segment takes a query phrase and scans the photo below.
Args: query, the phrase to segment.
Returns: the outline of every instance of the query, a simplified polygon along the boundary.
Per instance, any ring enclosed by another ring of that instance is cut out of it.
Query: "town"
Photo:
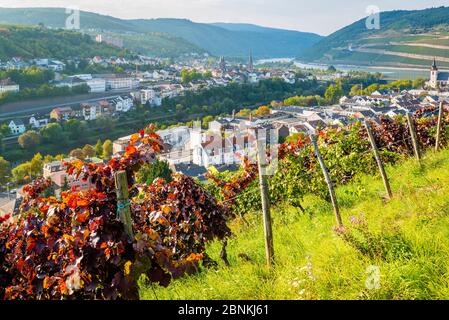
[[[150,300],[157,308],[146,308],[145,315],[173,318],[188,314],[212,318],[229,315],[281,318],[281,312],[302,314],[309,300],[339,301],[440,300],[449,299],[449,237],[449,9],[445,0],[363,2],[348,0],[344,3],[327,0],[308,1],[202,0],[165,1],[3,0],[0,6],[0,301]]]
[[[256,131],[261,130],[275,138],[276,143],[285,141],[288,137],[300,134],[310,134],[327,127],[346,126],[352,122],[367,119],[378,121],[381,116],[392,118],[427,107],[436,106],[441,102],[449,107],[449,92],[445,90],[449,83],[449,73],[439,71],[435,60],[430,69],[430,80],[425,83],[425,88],[404,90],[383,89],[375,90],[368,95],[364,94],[341,97],[336,104],[317,106],[303,106],[274,101],[270,107],[265,106],[259,107],[260,113],[242,110],[227,116],[219,116],[205,125],[199,122],[188,125],[174,126],[157,132],[165,142],[165,149],[158,159],[167,163],[173,172],[180,172],[204,181],[206,173],[213,166],[219,171],[237,170],[243,158],[254,152]],[[153,108],[160,106],[162,98],[182,95],[185,90],[195,90],[195,85],[191,83],[188,89],[183,84],[158,84],[136,91],[147,79],[178,82],[182,81],[179,75],[187,66],[177,66],[173,71],[146,73],[141,74],[143,78],[95,78],[90,75],[81,75],[69,78],[74,82],[85,83],[94,91],[131,90],[130,94],[88,103],[81,103],[75,107],[59,107],[52,109],[48,117],[32,115],[28,118],[9,121],[8,126],[12,134],[21,135],[28,129],[37,129],[45,126],[52,122],[63,122],[71,119],[94,120],[103,115],[113,116],[130,111],[136,104],[146,104]],[[66,158],[49,162],[43,166],[42,176],[53,181],[56,194],[60,194],[61,190],[74,187],[81,190],[88,190],[92,185],[68,175],[64,163],[75,158],[76,153],[71,153],[72,158]],[[211,71],[212,77],[200,82],[202,86],[215,85],[226,85],[227,81],[236,81],[228,77],[242,76],[241,67],[228,67],[222,56],[216,67]],[[124,153],[131,136],[125,136],[112,142],[111,157],[119,156]],[[266,73],[257,70],[254,66],[250,55],[248,67],[244,67],[245,76],[254,75],[254,81],[260,81],[260,77],[267,77]],[[23,195],[15,187],[12,191],[18,199],[8,201],[0,210],[8,211],[18,203]],[[296,81],[295,74],[283,71],[268,76],[281,77],[287,82]],[[83,159],[97,163],[106,161],[94,156]],[[8,193],[4,198],[4,202],[12,197]],[[337,80],[343,75],[339,73],[333,80]],[[207,72],[207,69],[195,69]]]

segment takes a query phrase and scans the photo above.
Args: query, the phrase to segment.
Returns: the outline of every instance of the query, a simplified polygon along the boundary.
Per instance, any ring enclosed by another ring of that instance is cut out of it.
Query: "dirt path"
[[[402,57],[416,59],[433,61],[434,57],[435,58],[439,61],[445,62],[449,62],[449,58],[446,57],[436,56],[437,57],[424,55],[407,53],[399,52],[395,52],[386,50],[376,49],[358,48],[356,49],[352,49],[353,51],[365,53],[372,53],[376,54],[389,55]]]

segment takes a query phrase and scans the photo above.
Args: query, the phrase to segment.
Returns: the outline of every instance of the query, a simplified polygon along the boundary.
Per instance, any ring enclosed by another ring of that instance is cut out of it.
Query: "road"
[[[130,94],[129,90],[126,91],[101,93],[96,93],[81,95],[60,97],[56,97],[27,101],[23,101],[1,105],[0,106],[0,121],[10,120],[19,117],[24,117],[39,112],[48,112],[57,107],[76,105],[82,103],[92,102],[116,97],[123,94]]]
[[[387,55],[403,57],[422,60],[427,60],[431,61],[436,58],[438,61],[449,62],[449,58],[446,57],[436,56],[437,57],[419,54],[406,53],[402,52],[397,52],[379,49],[355,48],[357,49],[353,49],[353,51],[365,53],[372,53],[376,54]]]

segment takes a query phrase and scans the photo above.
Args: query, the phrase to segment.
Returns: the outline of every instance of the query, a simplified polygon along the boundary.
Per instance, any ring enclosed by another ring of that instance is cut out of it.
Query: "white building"
[[[133,101],[130,97],[126,96],[120,96],[110,101],[113,106],[114,104],[116,112],[127,112],[131,109],[132,109],[134,105]]]
[[[199,128],[192,129],[190,135],[190,143],[192,151],[192,162],[196,165],[204,167],[240,164],[243,156],[248,154],[250,146],[250,142],[252,134],[250,128],[245,121],[219,119],[221,120],[212,121],[209,125],[209,130],[204,132]]]
[[[161,106],[162,104],[162,99],[160,95],[156,93],[157,92],[153,89],[143,89],[145,90],[141,90],[141,92],[140,99],[142,104],[147,104],[147,103],[153,106]]]
[[[106,90],[106,80],[101,78],[94,78],[96,79],[91,79],[85,80],[90,89],[90,92],[94,93],[105,92]]]
[[[430,87],[435,89],[439,88],[441,89],[445,89],[449,87],[449,72],[440,72],[436,64],[436,60],[434,59],[433,65],[432,65],[430,73],[430,82],[429,80],[428,84]]]
[[[178,126],[180,127],[169,128],[171,129],[161,130],[156,132],[162,139],[165,143],[170,144],[172,148],[180,148],[188,145],[190,141],[190,128],[186,126]]]
[[[0,95],[7,92],[19,92],[20,88],[19,85],[13,82],[9,79],[2,79],[4,80],[0,80]]]
[[[49,123],[49,119],[44,117],[39,117],[32,115],[29,120],[29,125],[33,128],[37,129],[47,125]]]
[[[106,89],[109,90],[131,90],[135,89],[139,87],[139,80],[134,78],[128,77],[112,77],[106,79]]]
[[[25,125],[22,120],[13,120],[9,123],[9,127],[12,134],[21,134],[25,132],[26,130]]]

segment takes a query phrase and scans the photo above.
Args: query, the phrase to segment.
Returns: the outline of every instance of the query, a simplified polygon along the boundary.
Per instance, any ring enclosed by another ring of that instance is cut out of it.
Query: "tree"
[[[70,189],[70,185],[69,187],[67,176],[64,176],[64,181],[62,186],[61,187],[61,191],[68,191]]]
[[[138,183],[143,183],[149,185],[153,183],[156,178],[162,178],[166,180],[166,182],[172,182],[172,172],[167,162],[157,160],[153,163],[144,165],[138,172],[136,176]]]
[[[355,84],[357,85],[352,86],[350,91],[349,94],[351,96],[361,95],[362,93],[362,88],[360,84]]]
[[[95,156],[96,154],[95,148],[92,145],[86,144],[83,148],[82,150],[85,158],[91,158]]]
[[[8,124],[5,123],[0,126],[0,134],[2,134],[4,136],[10,135],[11,133],[10,129],[8,125]]]
[[[39,132],[45,142],[53,143],[54,142],[58,142],[58,144],[60,144],[65,140],[65,136],[64,135],[63,130],[59,123],[51,123],[41,128]]]
[[[328,67],[327,71],[330,72],[334,73],[338,70],[335,68],[336,67],[332,65]]]
[[[43,193],[43,197],[47,198],[50,197],[55,197],[55,191],[54,184],[50,182],[51,180],[50,178],[49,181],[50,179],[49,183],[50,185],[45,189]]]
[[[104,115],[100,115],[95,121],[96,126],[100,129],[106,132],[110,132],[114,130],[115,128],[115,120],[110,116]]]
[[[11,176],[11,166],[9,162],[2,157],[0,155],[0,184],[5,184],[8,182],[9,178],[6,178]]]
[[[37,177],[42,175],[43,165],[44,167],[44,161],[43,156],[39,153],[38,153],[34,155],[30,162],[30,168],[31,176],[33,177]]]
[[[103,147],[102,158],[106,160],[111,158],[113,151],[113,144],[111,140],[107,140],[103,143]]]
[[[24,163],[19,165],[13,169],[12,170],[13,179],[18,182],[22,182],[29,181],[31,177],[30,174],[31,174],[30,163],[31,162],[26,162]]]
[[[202,121],[202,124],[204,128],[208,128],[210,122],[214,121],[214,117],[209,115],[209,116],[204,117]]]
[[[85,156],[83,150],[81,148],[77,148],[73,150],[69,153],[70,157],[72,157],[83,160],[84,158],[85,160]]]
[[[239,111],[236,115],[236,116],[243,117],[249,117],[249,115],[250,115],[252,111],[249,109],[243,109]]]
[[[426,80],[422,78],[418,78],[413,81],[413,88],[418,89],[423,89],[425,86]]]
[[[329,104],[330,103],[333,104],[338,102],[338,101],[344,94],[342,87],[342,85],[340,81],[339,81],[334,85],[330,85],[327,89],[325,93],[325,98]]]
[[[95,146],[95,155],[98,157],[102,157],[103,151],[103,145],[100,139],[99,138]]]
[[[44,159],[40,153],[36,153],[30,161],[23,163],[16,167],[12,171],[13,178],[15,181],[24,182],[33,179],[33,177],[37,177],[42,175],[42,172],[44,163]]]
[[[256,115],[259,116],[269,115],[271,113],[271,109],[267,106],[260,106],[255,112]]]
[[[67,132],[69,139],[74,140],[80,140],[80,137],[83,137],[82,133],[87,129],[87,125],[85,121],[80,121],[77,119],[70,119],[65,122],[64,127],[66,132]]]
[[[19,136],[18,141],[20,145],[23,149],[33,149],[38,145],[39,145],[41,141],[41,137],[39,133],[33,130],[30,130]]]

